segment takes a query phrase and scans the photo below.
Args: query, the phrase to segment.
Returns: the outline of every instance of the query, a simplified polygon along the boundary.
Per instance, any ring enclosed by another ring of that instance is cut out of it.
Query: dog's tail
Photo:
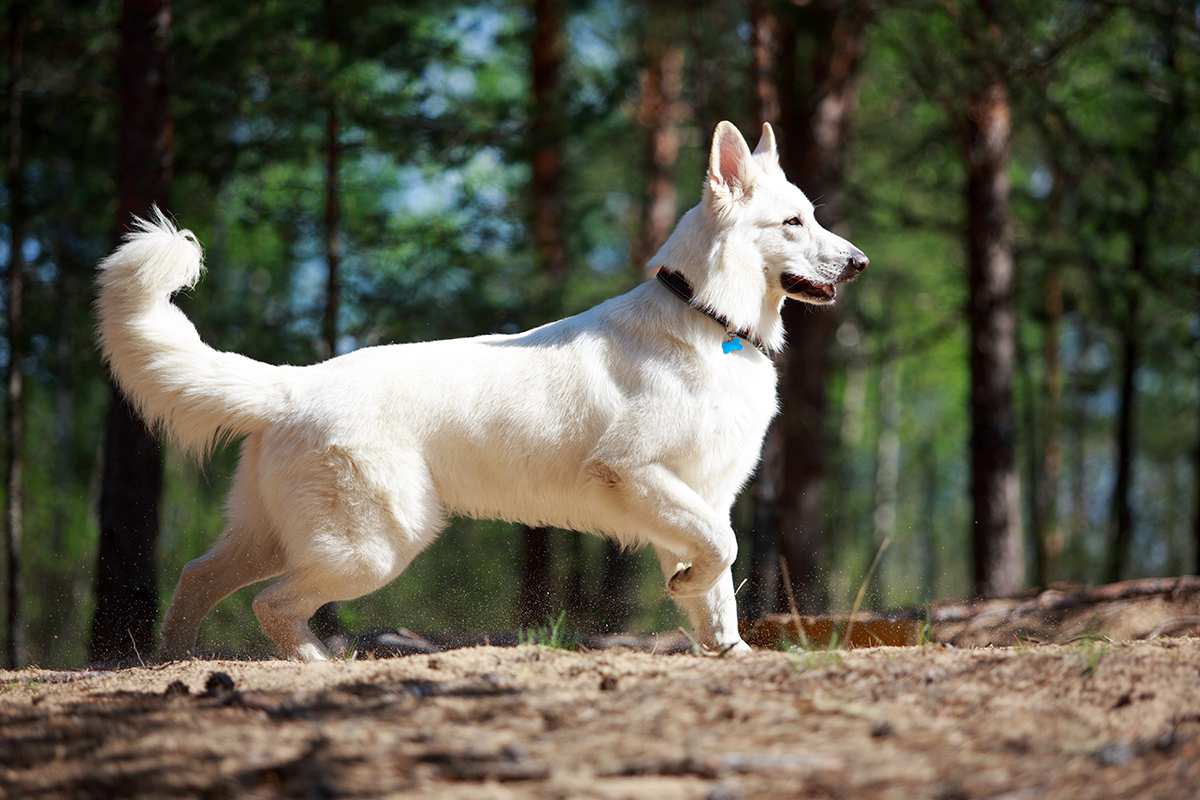
[[[97,311],[100,347],[120,387],[151,427],[161,429],[192,454],[203,457],[220,439],[251,433],[277,421],[291,404],[289,378],[298,368],[268,365],[237,354],[217,351],[204,343],[192,323],[169,299],[174,292],[194,285],[202,273],[202,251],[191,231],[180,231],[154,207],[151,220],[134,218],[133,228],[115,252],[99,263]]]

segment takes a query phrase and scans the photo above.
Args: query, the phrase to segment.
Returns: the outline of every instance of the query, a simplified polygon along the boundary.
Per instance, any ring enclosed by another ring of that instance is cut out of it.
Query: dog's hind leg
[[[741,639],[738,628],[738,618],[731,571],[727,567],[716,582],[704,595],[681,597],[677,596],[672,599],[686,614],[701,645],[718,652],[738,654],[751,651],[749,646]],[[679,556],[660,547],[654,547],[663,573],[668,580],[678,572],[681,566]]]
[[[224,534],[207,553],[191,561],[183,568],[170,606],[164,618],[161,634],[160,658],[167,660],[187,657],[193,649],[200,625],[214,606],[231,593],[250,584],[276,576],[283,571],[284,563],[279,544],[263,514],[254,475],[258,444],[257,437],[251,437],[246,443],[228,498],[228,521]]]
[[[410,541],[399,544],[392,539],[385,546],[381,536],[367,550],[370,555],[334,565],[325,560],[316,558],[295,569],[290,569],[278,580],[254,598],[253,608],[263,630],[274,643],[281,658],[305,661],[323,661],[329,658],[329,652],[309,628],[308,621],[319,607],[329,602],[342,602],[352,600],[377,590],[399,575],[424,546],[420,542]]]
[[[283,561],[273,538],[269,532],[230,526],[214,547],[205,554],[189,562],[182,571],[170,606],[164,618],[159,656],[163,660],[181,659],[190,656],[202,621],[217,603],[240,588],[275,576],[283,569]]]

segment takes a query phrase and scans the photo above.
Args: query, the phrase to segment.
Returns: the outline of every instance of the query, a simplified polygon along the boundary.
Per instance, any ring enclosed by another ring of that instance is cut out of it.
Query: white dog
[[[704,646],[739,652],[750,649],[740,638],[730,568],[738,551],[729,516],[733,501],[755,466],[767,425],[776,412],[775,370],[769,354],[782,348],[781,306],[787,297],[819,305],[834,302],[837,285],[855,277],[868,263],[861,251],[816,223],[811,202],[783,175],[769,124],[753,155],[736,127],[723,121],[716,127],[702,201],[686,214],[651,263],[659,277],[579,315],[518,334],[371,347],[309,367],[274,366],[208,347],[169,297],[199,279],[203,255],[195,237],[160,216],[144,222],[100,265],[98,311],[102,351],[121,387],[147,419],[200,458],[221,437],[246,437],[230,494],[225,533],[210,551],[186,565],[162,628],[164,658],[189,654],[202,620],[218,601],[247,584],[278,577],[252,603],[256,615],[282,657],[321,661],[328,654],[306,623],[321,604],[358,598],[394,580],[438,534],[452,514],[601,533],[628,545],[653,544],[664,570],[669,592],[685,611]]]

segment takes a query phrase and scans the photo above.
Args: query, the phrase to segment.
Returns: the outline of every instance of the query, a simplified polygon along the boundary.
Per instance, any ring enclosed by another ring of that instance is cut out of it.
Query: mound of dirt
[[[201,796],[212,797],[710,797],[1067,797],[1072,798],[1195,797],[1200,781],[1200,639],[1179,638],[1124,644],[1097,642],[974,649],[931,646],[798,653],[760,652],[740,659],[619,651],[576,653],[532,647],[481,647],[399,659],[303,665],[283,662],[186,662],[109,672],[0,671],[0,795],[11,797]]]

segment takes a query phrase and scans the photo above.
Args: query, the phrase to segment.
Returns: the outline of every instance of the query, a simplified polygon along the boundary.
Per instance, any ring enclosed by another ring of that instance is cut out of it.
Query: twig
[[[780,558],[778,562],[785,588],[793,624],[801,645],[805,649],[809,649],[809,640],[803,628],[792,586],[789,569],[786,562],[786,558]]]
[[[703,653],[704,650],[699,643],[686,629],[679,625],[678,629],[691,643],[694,649],[699,653]]]
[[[867,587],[885,552],[891,544],[891,537],[887,536],[881,542],[863,580],[860,585],[850,612],[844,637],[847,649],[849,648],[856,615],[860,608],[866,592]]]
[[[127,634],[128,634],[135,653],[141,666],[141,667],[145,668],[145,663],[140,655],[140,653],[137,648],[136,641],[132,634],[131,630],[127,628]]]

